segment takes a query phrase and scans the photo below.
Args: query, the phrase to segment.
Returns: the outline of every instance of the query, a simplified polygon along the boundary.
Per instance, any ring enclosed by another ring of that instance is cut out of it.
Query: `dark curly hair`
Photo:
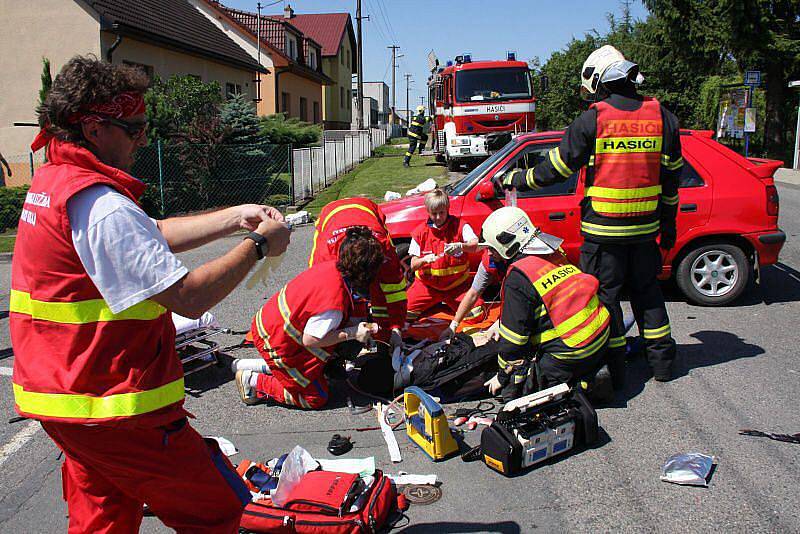
[[[80,124],[70,124],[68,118],[75,113],[94,104],[108,102],[115,96],[123,92],[135,92],[144,93],[149,85],[149,78],[139,69],[123,65],[115,65],[102,61],[91,55],[86,56],[75,56],[65,64],[54,80],[45,100],[37,109],[38,119],[41,128],[45,128],[57,138],[61,140],[85,146]]]
[[[366,292],[372,282],[375,278],[380,267],[384,260],[384,255],[382,245],[374,236],[371,230],[365,226],[355,226],[348,229],[340,247],[337,269],[358,291]]]

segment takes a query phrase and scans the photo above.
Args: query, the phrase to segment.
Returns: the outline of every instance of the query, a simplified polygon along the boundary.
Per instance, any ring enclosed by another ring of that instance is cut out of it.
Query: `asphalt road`
[[[669,383],[653,383],[643,361],[631,362],[628,388],[613,407],[598,409],[603,438],[600,446],[542,466],[518,478],[506,479],[478,463],[464,464],[458,459],[433,464],[399,432],[403,463],[392,465],[380,433],[343,430],[376,424],[373,415],[350,416],[338,401],[329,409],[310,413],[267,405],[248,407],[240,402],[229,372],[218,368],[188,379],[187,408],[198,417],[193,423],[203,434],[226,436],[242,451],[232,458],[269,459],[300,443],[316,456],[330,457],[324,449],[333,432],[351,434],[357,443],[349,457],[375,456],[378,466],[388,472],[436,473],[442,482],[443,498],[432,505],[411,507],[404,532],[560,532],[583,531],[668,532],[800,532],[800,446],[738,435],[740,427],[787,433],[799,432],[800,365],[797,334],[800,309],[800,187],[779,186],[782,203],[781,226],[790,237],[778,266],[764,269],[762,285],[749,290],[737,304],[722,309],[691,306],[668,288],[673,333],[678,343],[677,378]],[[5,423],[13,414],[10,377],[0,375],[0,532],[64,532],[67,522],[61,491],[59,453],[35,422]],[[243,330],[261,303],[304,266],[310,247],[310,227],[298,228],[289,251],[267,288],[238,289],[214,310],[222,325]],[[669,455],[690,450],[716,455],[719,463],[708,488],[681,487],[659,481],[660,467]],[[228,239],[181,257],[190,266],[197,266],[230,247],[235,240]],[[6,295],[0,303],[0,351],[9,348]],[[167,532],[156,519],[146,518],[142,532]],[[0,263],[0,287],[9,288],[10,265]],[[14,358],[6,351],[0,353],[0,368],[10,368]],[[236,357],[255,356],[251,350],[237,350]],[[228,336],[222,343],[235,345],[240,338]],[[477,444],[478,434],[471,432],[465,440]]]

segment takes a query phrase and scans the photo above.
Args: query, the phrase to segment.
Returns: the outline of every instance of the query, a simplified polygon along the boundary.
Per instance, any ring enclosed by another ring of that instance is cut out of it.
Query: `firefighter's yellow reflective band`
[[[679,200],[679,196],[675,195],[670,197],[664,196],[661,197],[662,202],[666,205],[673,206],[673,205],[677,205]]]
[[[50,302],[32,299],[29,293],[12,289],[10,296],[10,312],[28,315],[35,319],[66,324],[84,324],[125,320],[154,320],[166,312],[165,308],[154,301],[148,299],[116,314],[111,311],[103,299],[96,299],[73,302]]]
[[[626,342],[625,337],[613,337],[609,339],[609,343],[608,348],[612,349],[614,348],[618,348],[626,345]]]
[[[15,402],[21,412],[44,417],[87,419],[102,419],[132,416],[148,413],[181,401],[184,396],[184,382],[183,377],[159,387],[149,390],[138,392],[116,394],[100,397],[76,394],[58,394],[27,391],[20,385],[13,384]]]
[[[676,170],[682,167],[684,163],[682,156],[672,162],[670,156],[662,154],[661,159],[661,164],[670,170]]]
[[[655,329],[643,329],[643,337],[646,339],[656,339],[671,334],[671,329],[669,324],[660,327]]]
[[[529,188],[533,190],[539,188],[538,184],[535,181],[535,169],[531,168],[526,171],[526,182]]]
[[[550,160],[557,172],[563,176],[564,178],[568,178],[572,173],[569,167],[565,164],[560,155],[558,147],[555,147],[549,151],[548,155]]]
[[[570,352],[552,353],[552,355],[556,358],[564,360],[571,360],[584,358],[592,355],[602,348],[609,339],[609,330],[607,330],[594,341],[585,347]]]
[[[550,270],[533,283],[534,286],[539,295],[543,296],[572,276],[582,273],[577,267],[571,265],[562,265]]]
[[[640,213],[647,213],[655,211],[658,205],[658,200],[622,202],[603,202],[592,199],[592,208],[599,213],[613,213],[617,214]]]
[[[525,345],[529,340],[529,336],[523,336],[506,327],[503,323],[499,323],[499,332],[500,336],[512,343],[518,345]]]
[[[557,338],[561,338],[567,346],[574,347],[578,345],[593,335],[609,317],[608,312],[605,307],[600,305],[599,301],[595,295],[590,301],[585,308],[576,313],[568,319],[557,326],[533,337],[534,343],[543,343]],[[598,308],[599,306],[600,310],[596,317],[587,325],[577,332],[566,338],[561,337],[588,319]]]
[[[407,295],[406,291],[400,291],[393,293],[385,294],[385,297],[387,304],[390,304],[404,300],[407,300]]]
[[[622,226],[600,225],[581,221],[581,230],[587,233],[596,235],[612,237],[623,237],[649,234],[658,231],[660,225],[659,221],[642,225]]]
[[[286,286],[285,286],[280,290],[278,301],[279,310],[284,321],[284,329],[289,336],[299,345],[311,353],[323,362],[327,361],[331,354],[320,348],[316,347],[308,347],[303,344],[302,339],[302,334],[291,324],[290,319],[291,311],[286,300],[285,294]]]
[[[586,189],[585,196],[607,198],[612,199],[625,200],[641,199],[658,196],[662,191],[662,185],[658,185],[647,187],[622,189],[592,186]]]
[[[661,152],[662,146],[662,137],[624,137],[602,138],[596,139],[595,154],[613,153],[644,153]]]

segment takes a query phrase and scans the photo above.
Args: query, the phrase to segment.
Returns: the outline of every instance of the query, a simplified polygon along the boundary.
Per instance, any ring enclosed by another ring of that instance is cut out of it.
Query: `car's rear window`
[[[684,160],[684,163],[679,180],[679,188],[700,187],[706,184],[704,181],[690,164]]]

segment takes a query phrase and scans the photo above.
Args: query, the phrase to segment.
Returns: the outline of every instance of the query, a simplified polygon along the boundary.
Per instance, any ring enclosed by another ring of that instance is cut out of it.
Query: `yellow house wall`
[[[345,31],[337,56],[325,56],[322,62],[323,72],[334,81],[333,85],[324,87],[323,117],[326,123],[343,123],[337,127],[349,128],[353,111],[351,94],[352,76],[354,68],[353,54]],[[340,86],[345,90],[344,100],[341,99]],[[347,60],[348,50],[350,54],[350,67],[348,67]],[[341,62],[344,57],[344,64]]]
[[[307,122],[313,122],[313,102],[320,102],[320,113],[322,116],[322,87],[319,83],[288,72],[283,72],[278,75],[278,84],[279,88],[277,97],[278,109],[280,112],[281,98],[280,92],[287,92],[290,96],[290,110],[289,117],[295,117],[300,118],[300,98],[303,97],[307,99]]]

